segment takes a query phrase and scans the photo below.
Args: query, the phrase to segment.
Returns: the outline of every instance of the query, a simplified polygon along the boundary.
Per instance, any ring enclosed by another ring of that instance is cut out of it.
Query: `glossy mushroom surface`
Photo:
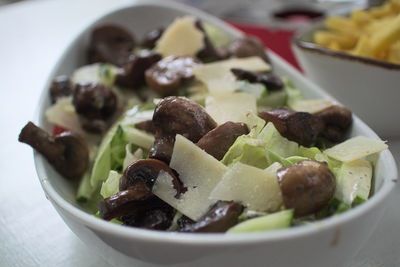
[[[158,103],[153,114],[153,124],[156,130],[155,141],[150,151],[150,157],[162,160],[169,164],[170,159],[171,157],[176,134],[180,134],[196,144],[202,137],[217,126],[216,122],[210,117],[202,106],[184,97],[178,97],[172,96],[165,98]]]
[[[238,80],[245,80],[249,82],[250,83],[258,83],[262,84],[266,87],[268,91],[278,91],[283,89],[284,88],[284,84],[282,80],[277,76],[272,73],[268,72],[269,73],[258,73],[245,70],[236,68],[232,68],[231,71],[235,76]]]
[[[145,75],[146,81],[149,86],[159,94],[162,96],[168,96],[172,95],[176,93],[180,86],[186,82],[191,81],[194,77],[192,70],[192,66],[193,67],[199,64],[197,60],[191,57],[183,57],[169,56],[159,61],[150,68],[146,70]]]
[[[230,228],[238,223],[238,218],[243,211],[244,207],[240,204],[236,202],[218,201],[199,221],[193,224],[186,224],[186,226],[179,231],[184,232],[225,232]]]
[[[314,114],[313,115],[321,119],[325,123],[325,128],[321,134],[327,139],[333,142],[339,142],[343,140],[349,129],[352,123],[352,115],[351,111],[346,108],[337,105],[333,105],[325,109]]]
[[[136,55],[130,55],[128,59],[127,63],[124,64],[123,71],[117,75],[115,83],[119,86],[125,88],[129,88],[136,89],[145,84],[145,71],[151,67],[151,66],[160,60],[162,56],[157,53],[148,51],[145,51],[141,53]]]
[[[279,108],[268,111],[263,111],[259,113],[259,116],[267,122],[272,122],[281,135],[304,146],[308,147],[314,145],[320,133],[324,128],[324,123],[321,119],[306,112],[298,112],[294,111],[284,108]]]
[[[21,131],[18,140],[29,145],[44,156],[63,177],[70,179],[78,179],[84,174],[88,167],[89,159],[89,151],[87,146],[83,139],[69,132],[64,132],[61,134],[56,136],[52,136],[48,133],[31,122],[28,122]]]
[[[295,163],[289,166],[278,169],[277,174],[282,194],[284,204],[287,209],[294,209],[294,214],[298,217],[308,215],[316,212],[326,205],[333,197],[336,185],[335,177],[328,167],[326,163],[322,163],[314,160],[304,160]]]
[[[83,128],[89,132],[98,133],[103,132],[107,127],[105,121],[114,114],[117,108],[117,98],[112,89],[104,85],[97,83],[80,83],[75,85],[73,95],[73,104],[77,113],[81,118]]]
[[[197,143],[198,146],[209,154],[216,158],[217,160],[221,160],[232,145],[239,136],[244,135],[249,133],[249,130],[246,124],[242,123],[237,123],[229,121],[221,125],[210,131],[200,139]]]

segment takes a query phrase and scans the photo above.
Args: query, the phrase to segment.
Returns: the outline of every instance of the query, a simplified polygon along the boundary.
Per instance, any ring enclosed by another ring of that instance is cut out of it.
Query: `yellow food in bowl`
[[[314,33],[314,42],[319,45],[333,50],[345,52],[358,56],[366,57],[374,59],[386,61],[400,65],[400,0],[389,0],[381,6],[371,8],[367,10],[356,10],[352,11],[349,17],[345,17],[333,16],[326,19],[324,24],[327,30],[319,30]]]

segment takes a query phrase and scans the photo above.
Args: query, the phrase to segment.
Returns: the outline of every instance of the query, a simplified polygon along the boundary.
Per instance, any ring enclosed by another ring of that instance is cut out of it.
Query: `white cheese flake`
[[[290,107],[294,110],[300,112],[307,112],[312,114],[323,110],[335,104],[334,100],[328,99],[312,99],[310,100],[297,100],[292,103],[291,103]]]
[[[270,70],[270,66],[258,57],[248,57],[246,58],[234,58],[230,59],[207,64],[199,65],[193,68],[193,72],[197,79],[204,83],[207,87],[211,95],[225,95],[232,92],[237,88],[236,79],[231,72],[231,68],[238,68],[250,71],[258,72]]]
[[[175,199],[176,191],[173,187],[171,177],[165,173],[160,173],[153,188],[153,193],[179,211],[183,214],[196,221],[204,215],[216,201],[209,199],[210,193],[218,183],[227,170],[227,167],[210,155],[182,136],[177,134],[170,165],[170,167],[177,171],[180,179],[188,191],[181,195],[179,199]]]
[[[355,160],[360,159],[369,155],[380,152],[388,148],[387,144],[383,141],[362,136],[358,136],[347,140],[331,148],[325,150],[323,153],[330,157],[343,162],[350,162]]]
[[[348,205],[351,205],[353,201],[357,196],[365,200],[368,199],[371,187],[372,175],[372,165],[369,161],[365,160],[357,160],[349,163],[344,163],[339,170],[337,178],[336,188],[335,193],[335,197],[342,201]]]
[[[282,206],[282,199],[281,192],[276,172],[282,166],[278,163],[273,164],[264,170],[238,162],[227,171],[219,183],[210,194],[210,198],[214,200],[222,200],[239,202],[247,206],[248,209],[258,211],[264,211],[271,212],[276,211]]]
[[[237,122],[241,122],[248,123],[248,113],[257,113],[256,97],[252,94],[241,92],[237,92],[229,95],[221,96],[207,96],[206,101],[205,108],[207,112],[218,124],[222,124],[228,121]]]
[[[164,32],[161,37],[156,44],[156,49],[163,57],[172,56],[194,56],[204,47],[203,34],[195,25],[196,19],[191,16],[184,16],[186,17],[177,18]]]

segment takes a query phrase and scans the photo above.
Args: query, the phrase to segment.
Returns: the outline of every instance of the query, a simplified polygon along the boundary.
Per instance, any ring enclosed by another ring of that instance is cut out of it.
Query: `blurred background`
[[[290,47],[290,40],[296,30],[301,30],[306,28],[312,24],[317,23],[327,16],[345,14],[356,8],[361,9],[373,5],[377,5],[385,1],[379,0],[173,0],[202,9],[207,12],[217,16],[229,22],[246,33],[257,36],[262,40],[264,44],[297,68],[301,69],[294,56]],[[0,0],[0,7],[16,3],[37,1],[39,0]]]

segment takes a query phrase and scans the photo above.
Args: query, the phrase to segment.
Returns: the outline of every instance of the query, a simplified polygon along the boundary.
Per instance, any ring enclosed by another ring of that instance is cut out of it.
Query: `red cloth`
[[[291,49],[290,45],[290,41],[295,31],[287,30],[270,30],[266,28],[258,26],[243,24],[244,23],[228,22],[232,25],[247,34],[255,36],[259,38],[263,42],[265,46],[281,56],[283,58],[295,67],[300,70],[301,69]]]

